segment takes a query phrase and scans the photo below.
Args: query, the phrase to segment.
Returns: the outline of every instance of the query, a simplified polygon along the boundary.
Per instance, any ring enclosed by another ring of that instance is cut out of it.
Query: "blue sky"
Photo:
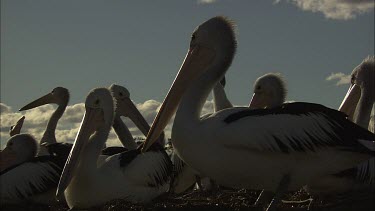
[[[259,0],[255,1],[241,0],[175,0],[153,1],[136,0],[130,1],[107,1],[83,0],[77,1],[23,0],[2,0],[1,5],[1,102],[9,106],[15,111],[32,100],[48,92],[57,86],[64,86],[71,91],[71,104],[83,102],[89,90],[114,83],[127,87],[131,93],[133,101],[140,103],[150,99],[162,101],[174,78],[187,51],[191,32],[202,22],[216,15],[225,15],[236,21],[238,28],[238,50],[232,66],[227,74],[227,95],[235,105],[247,105],[251,96],[252,83],[260,76],[268,72],[281,72],[287,80],[289,93],[288,99],[318,103],[334,108],[338,107],[347,90],[347,86],[336,86],[336,81],[326,81],[329,74],[341,72],[347,74],[367,56],[374,54],[374,14],[372,1],[362,0],[357,6],[350,0],[304,0],[299,3],[295,0]]]
[[[152,122],[183,60],[188,48],[191,34],[195,27],[213,16],[224,15],[236,21],[238,28],[238,50],[232,65],[227,73],[226,93],[234,105],[248,105],[252,92],[252,83],[259,77],[268,72],[281,72],[287,81],[289,94],[287,99],[292,100],[318,103],[335,108],[339,106],[348,88],[348,75],[366,56],[374,54],[374,2],[370,0],[175,0],[154,1],[136,0],[121,1],[73,0],[58,1],[54,0],[1,0],[1,93],[0,106],[1,114],[0,137],[0,148],[4,147],[9,136],[8,129],[23,115],[27,116],[21,132],[34,135],[37,140],[41,138],[48,120],[56,107],[49,105],[21,113],[16,111],[31,101],[49,92],[56,86],[67,87],[71,93],[70,104],[58,125],[55,136],[58,141],[70,142],[74,140],[84,112],[83,102],[89,90],[116,83],[129,89],[131,97],[148,122]],[[134,136],[143,136],[128,119],[123,119]],[[108,146],[121,144],[112,132],[107,142]],[[211,100],[204,108],[203,113],[212,112]],[[172,126],[170,122],[165,131],[168,138]]]

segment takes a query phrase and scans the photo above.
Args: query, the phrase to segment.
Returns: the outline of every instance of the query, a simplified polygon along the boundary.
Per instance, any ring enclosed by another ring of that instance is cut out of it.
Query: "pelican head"
[[[359,111],[364,109],[360,108],[365,104],[373,105],[375,98],[375,87],[374,83],[375,73],[375,56],[370,56],[365,59],[352,71],[351,78],[351,84],[347,93],[341,105],[340,106],[339,110],[345,113],[352,119],[359,115]],[[366,124],[361,126],[363,126],[367,128]],[[356,111],[357,115],[354,115]]]
[[[146,120],[143,117],[135,105],[131,100],[129,91],[124,87],[119,85],[113,84],[109,87],[109,88],[117,102],[116,109],[116,115],[130,118],[134,123],[141,131],[146,136],[148,132],[150,127]]]
[[[38,146],[37,142],[31,135],[27,134],[19,134],[12,136],[8,141],[6,146],[4,150],[1,151],[0,162],[0,170],[3,170],[11,166],[19,164],[24,162],[36,156],[38,150]]]
[[[188,88],[193,85],[198,78],[213,78],[216,80],[213,85],[217,83],[230,65],[234,56],[236,48],[235,27],[233,22],[224,17],[219,16],[210,19],[199,26],[195,29],[191,37],[189,49],[182,65],[155,119],[149,132],[144,145],[143,151],[147,150],[157,138],[166,126],[176,110],[180,102],[183,95]]]
[[[26,116],[22,116],[17,122],[15,125],[12,125],[9,132],[10,136],[13,136],[19,134],[23,125],[25,117]]]
[[[59,182],[58,189],[56,194],[58,198],[61,198],[62,194],[69,184],[71,180],[75,170],[78,164],[79,157],[83,152],[89,141],[91,135],[95,133],[102,132],[107,136],[108,136],[109,131],[112,126],[114,117],[115,105],[114,100],[109,90],[105,88],[96,88],[89,93],[86,99],[85,104],[85,113],[80,127],[72,148],[70,152],[69,156],[66,162]],[[99,151],[102,149],[100,147]]]
[[[253,109],[259,109],[268,107],[268,108],[277,106],[283,103],[285,100],[287,92],[285,82],[280,73],[269,73],[260,77],[255,81],[254,88],[254,93],[250,103],[249,107]]]
[[[21,111],[28,110],[34,108],[47,104],[51,104],[52,103],[60,105],[65,105],[68,103],[69,99],[69,93],[68,89],[61,87],[55,87],[51,92],[28,104],[20,109],[18,110]]]
[[[355,84],[359,86],[361,88],[361,92],[365,92],[369,94],[370,100],[374,101],[375,97],[375,88],[374,84],[375,76],[375,58],[374,56],[370,57],[370,56],[363,60],[361,64],[356,67],[353,71],[351,75],[351,84]]]

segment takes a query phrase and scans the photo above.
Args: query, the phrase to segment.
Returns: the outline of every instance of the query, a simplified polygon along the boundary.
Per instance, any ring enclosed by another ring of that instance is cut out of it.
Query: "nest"
[[[157,198],[147,205],[133,204],[123,200],[114,200],[109,202],[102,206],[91,208],[90,211],[118,211],[122,210],[137,211],[164,210],[235,210],[233,211],[249,210],[260,211],[265,209],[261,206],[255,206],[254,204],[260,192],[258,191],[243,189],[238,190],[221,188],[211,191],[201,191],[195,189],[180,195],[168,194],[163,195]],[[315,199],[311,203],[311,197],[302,189],[301,191],[286,194],[284,198],[284,203],[280,203],[277,209],[281,211],[288,210],[294,211],[317,210],[341,210],[350,211],[367,210],[371,211],[375,209],[375,196],[373,192],[358,194],[353,194],[349,197],[332,196],[323,198]],[[1,210],[44,210],[65,211],[70,209],[65,205],[48,206],[30,205],[21,206],[3,207]],[[299,203],[296,201],[304,201]]]

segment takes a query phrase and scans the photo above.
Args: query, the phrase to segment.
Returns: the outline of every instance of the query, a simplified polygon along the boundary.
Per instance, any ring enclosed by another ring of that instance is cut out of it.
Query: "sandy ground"
[[[259,191],[253,191],[243,189],[239,190],[221,189],[213,192],[203,192],[198,190],[194,190],[180,195],[175,195],[167,194],[154,200],[154,202],[146,205],[131,204],[122,200],[115,200],[99,207],[91,208],[90,211],[106,211],[129,210],[135,211],[164,210],[250,210],[248,211],[263,210],[263,207],[253,205],[257,198]],[[375,210],[375,193],[367,193],[364,198],[362,194],[361,199],[353,199],[357,197],[349,197],[344,200],[339,198],[334,197],[322,199],[317,199],[312,202],[309,208],[309,201],[301,204],[297,204],[283,203],[278,206],[278,210],[290,210],[295,211],[314,210],[321,210],[326,211],[330,210],[345,211],[371,211]],[[29,204],[30,205],[1,207],[1,210],[17,211],[26,210],[43,210],[47,211],[51,210],[62,211],[70,210],[66,205],[48,206],[35,205]],[[302,190],[297,192],[288,194],[286,195],[285,200],[296,201],[308,199],[311,197],[304,191]]]

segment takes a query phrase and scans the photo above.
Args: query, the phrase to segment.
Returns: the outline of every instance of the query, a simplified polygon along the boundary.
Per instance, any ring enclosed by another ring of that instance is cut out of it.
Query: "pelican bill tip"
[[[145,153],[147,151],[148,147],[145,147],[145,144],[141,149],[141,153]]]
[[[23,107],[19,109],[19,111],[23,111],[31,109],[29,107],[29,105],[25,105],[27,106],[23,106]]]
[[[57,188],[56,194],[55,194],[57,201],[60,201],[64,199],[64,191],[60,190],[62,189]]]

